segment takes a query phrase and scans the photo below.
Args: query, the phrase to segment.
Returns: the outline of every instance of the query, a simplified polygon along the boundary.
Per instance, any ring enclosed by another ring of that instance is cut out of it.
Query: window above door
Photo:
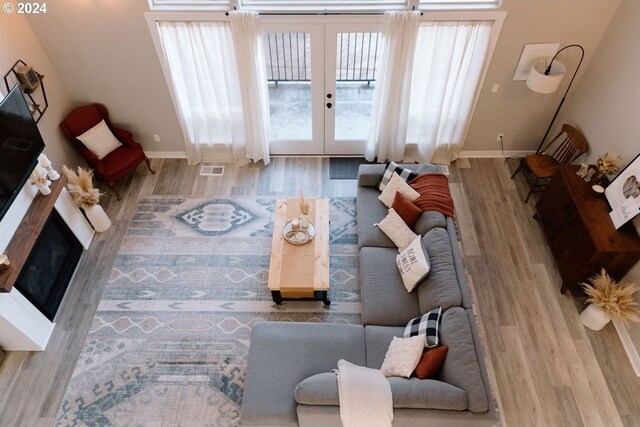
[[[352,12],[399,10],[409,10],[419,8],[425,10],[459,10],[499,8],[503,0],[148,0],[151,11],[226,11],[234,8],[245,10],[282,12],[309,11],[329,11]]]

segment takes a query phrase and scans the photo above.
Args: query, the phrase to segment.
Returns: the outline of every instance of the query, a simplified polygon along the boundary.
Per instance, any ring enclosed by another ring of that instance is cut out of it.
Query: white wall
[[[79,158],[68,143],[58,127],[59,122],[65,117],[71,106],[70,98],[47,55],[41,45],[24,15],[8,14],[0,13],[0,71],[3,76],[19,58],[33,66],[36,71],[45,76],[44,82],[49,103],[49,107],[38,124],[39,129],[44,139],[46,147],[45,152],[53,163],[55,168],[60,169],[61,165],[66,163],[72,166],[78,164]],[[4,81],[0,81],[0,93],[6,96],[6,89]],[[33,96],[38,101],[37,94]]]
[[[601,154],[610,151],[620,154],[623,159],[623,167],[640,153],[640,80],[640,50],[638,44],[640,40],[640,0],[623,0],[589,67],[577,89],[573,104],[567,110],[564,119],[574,124],[582,130],[590,144],[591,150],[587,160],[592,162]],[[640,324],[631,324],[628,329],[636,348],[640,350]],[[624,279],[640,284],[640,261]],[[640,215],[633,220],[636,227],[640,232]]]
[[[147,151],[184,151],[183,140],[177,119],[143,14],[148,9],[147,0],[56,0],[48,3],[48,14],[30,16],[29,21],[49,54],[75,104],[99,100],[108,106],[116,123],[125,124],[132,129]],[[560,92],[547,96],[534,93],[526,88],[524,82],[511,80],[524,44],[545,42],[582,43],[586,49],[585,69],[619,4],[619,0],[504,0],[502,9],[508,12],[470,127],[464,150],[498,150],[495,140],[497,133],[505,133],[505,150],[521,150],[534,148],[544,132],[559,100]],[[563,58],[571,68],[576,58],[574,51]],[[494,82],[502,86],[496,95],[490,92]],[[159,134],[163,142],[153,143],[152,134]]]
[[[497,133],[504,133],[504,150],[534,150],[544,134],[561,99],[569,79],[565,79],[556,93],[549,95],[539,94],[527,89],[525,81],[512,81],[513,75],[525,44],[559,42],[561,46],[580,43],[585,49],[585,58],[576,81],[580,80],[589,63],[619,4],[619,0],[537,0],[533,1],[513,0],[504,0],[502,9],[509,11],[487,74],[463,150],[470,151],[499,150],[500,146],[496,141]],[[568,49],[558,57],[572,73],[580,57],[578,49]],[[498,93],[491,93],[492,85],[501,84]],[[573,99],[571,92],[566,100],[565,107],[571,103]]]
[[[104,103],[109,110],[112,121],[133,132],[136,139],[143,144],[146,150],[161,151],[184,151],[184,144],[177,118],[143,13],[148,10],[147,0],[100,0],[96,1],[56,0],[48,2],[48,11],[46,15],[31,15],[29,21],[51,58],[64,84],[76,106],[94,102]],[[161,136],[161,142],[157,143],[152,139],[154,134]]]

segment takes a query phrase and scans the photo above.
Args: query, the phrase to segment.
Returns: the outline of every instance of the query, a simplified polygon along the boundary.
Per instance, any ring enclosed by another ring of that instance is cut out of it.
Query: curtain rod
[[[319,12],[258,12],[258,15],[267,16],[360,16],[364,15],[369,16],[375,16],[384,15],[384,12],[330,12],[326,10]],[[225,12],[226,17],[229,15],[229,11]],[[420,15],[424,15],[424,12],[420,11]],[[234,5],[233,11],[237,10]]]

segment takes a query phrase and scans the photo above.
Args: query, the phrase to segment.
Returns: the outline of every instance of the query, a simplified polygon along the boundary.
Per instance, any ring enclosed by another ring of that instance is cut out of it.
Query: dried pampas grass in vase
[[[302,190],[301,189],[298,205],[300,216],[300,226],[305,229],[308,228],[309,224],[310,202],[307,200],[305,198]]]
[[[68,178],[67,188],[77,206],[83,209],[86,215],[93,227],[97,232],[105,232],[111,225],[111,221],[98,203],[101,195],[98,189],[93,187],[93,172],[78,166],[77,172],[72,170],[63,164],[62,171]]]
[[[581,321],[588,327],[595,330],[600,330],[613,318],[625,322],[640,322],[640,315],[639,304],[634,295],[640,288],[637,284],[618,283],[609,276],[603,267],[600,273],[589,279],[589,283],[582,283],[584,291],[588,297],[586,302],[590,304],[583,312],[580,316]]]
[[[62,170],[67,177],[67,187],[77,206],[83,209],[89,208],[98,204],[100,197],[99,189],[94,188],[92,180],[93,176],[93,171],[78,167],[76,172],[63,165]]]

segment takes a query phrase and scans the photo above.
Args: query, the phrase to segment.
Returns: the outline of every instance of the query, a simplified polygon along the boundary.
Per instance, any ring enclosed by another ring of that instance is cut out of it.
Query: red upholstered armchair
[[[105,181],[115,193],[118,199],[122,199],[114,185],[115,181],[133,172],[141,162],[145,161],[151,173],[155,175],[155,171],[151,169],[150,163],[140,144],[134,140],[130,132],[113,126],[109,119],[109,113],[104,105],[97,103],[76,108],[70,112],[64,120],[60,123],[60,127],[74,147],[93,170],[97,177]],[[123,144],[100,160],[97,156],[84,145],[77,137],[81,135],[102,121],[103,119],[115,137]]]

